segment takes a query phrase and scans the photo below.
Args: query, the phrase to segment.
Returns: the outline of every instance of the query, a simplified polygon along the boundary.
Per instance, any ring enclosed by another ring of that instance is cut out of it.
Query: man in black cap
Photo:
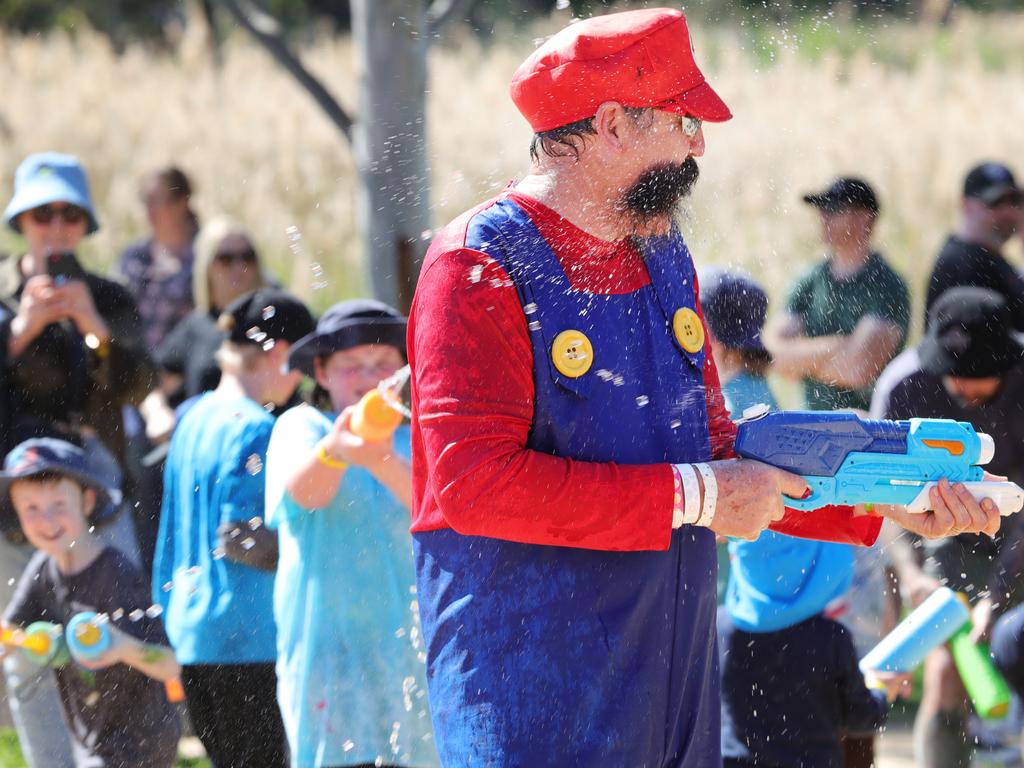
[[[827,256],[797,281],[789,295],[785,312],[772,323],[766,339],[779,374],[803,380],[806,406],[817,411],[849,408],[868,409],[871,388],[880,371],[892,360],[904,343],[909,322],[909,293],[903,280],[870,245],[880,208],[875,192],[865,181],[855,178],[840,178],[823,192],[804,196],[804,201],[818,209]]]
[[[974,167],[967,175],[964,182],[960,222],[955,233],[949,237],[939,254],[929,281],[925,311],[929,312],[936,299],[951,287],[967,285],[987,288],[1003,295],[1006,299],[1014,329],[1024,332],[1024,277],[1004,258],[1001,251],[1006,242],[1020,229],[1024,202],[1024,195],[1009,168],[999,163],[987,162]]]
[[[270,411],[289,401],[301,379],[301,372],[287,370],[290,346],[314,330],[314,321],[303,303],[281,290],[262,289],[236,299],[222,314],[218,323],[227,336],[216,356],[222,373],[217,389],[202,396],[177,425],[166,464],[163,503],[154,567],[153,600],[163,608],[166,630],[179,662],[191,721],[214,765],[287,766],[285,733],[276,698],[276,634],[272,608],[278,537],[262,525],[265,495],[263,468],[275,419]]]
[[[880,376],[872,407],[873,417],[896,419],[931,417],[968,421],[995,440],[995,456],[987,469],[1020,484],[1024,481],[1024,413],[1020,400],[1024,387],[1024,350],[1011,334],[1010,313],[1005,298],[993,291],[975,287],[956,287],[939,296],[930,310],[927,335],[918,347],[902,354]],[[915,548],[904,538],[897,539],[888,549],[906,593],[917,604],[942,583],[966,593],[973,603],[974,636],[981,638],[988,634],[995,614],[1014,602],[1014,587],[1021,574],[1020,522],[1014,516],[995,539],[969,534],[923,544],[924,564],[919,563]],[[936,768],[969,766],[971,749],[966,732],[969,711],[967,697],[948,650],[944,646],[929,656],[925,663],[924,692],[915,727],[915,750],[919,765]]]

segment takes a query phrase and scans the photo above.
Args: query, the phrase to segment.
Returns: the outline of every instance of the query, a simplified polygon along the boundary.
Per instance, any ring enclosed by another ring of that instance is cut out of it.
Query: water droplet
[[[173,583],[170,581],[168,581],[164,583],[162,588],[164,592],[170,592],[173,587]]]
[[[274,339],[269,339],[262,343],[262,349],[266,352],[271,351],[274,347],[276,343]]]
[[[248,521],[248,525],[251,531],[255,531],[262,527],[263,523],[263,519],[259,516],[255,516]]]
[[[528,323],[528,329],[531,331],[538,331],[541,327],[541,323],[535,320]]]
[[[420,239],[424,241],[429,241],[433,237],[433,233],[431,229],[424,229],[420,234]]]
[[[211,555],[214,560],[218,560],[223,559],[226,555],[225,549],[221,547],[218,547],[211,551]]]
[[[401,627],[395,631],[394,636],[399,639],[405,636],[407,632],[405,628]]]
[[[527,304],[523,307],[524,314],[529,316],[535,313],[538,308],[536,303],[531,302]]]
[[[478,264],[471,267],[469,274],[469,281],[472,283],[479,283],[482,277],[482,274],[484,269],[483,265]]]
[[[8,586],[12,586],[15,584],[15,580],[16,579],[12,578],[8,580]]]
[[[263,469],[263,462],[259,454],[254,453],[250,455],[246,461],[245,466],[250,475],[254,476],[259,474]]]
[[[198,566],[191,566],[184,572],[188,575],[194,577],[200,574],[202,569]]]
[[[671,429],[677,429],[682,426],[681,425],[681,421],[677,419],[676,420],[672,420],[669,425]]]
[[[258,343],[266,338],[266,334],[262,332],[258,326],[253,326],[246,331],[246,337]]]
[[[570,0],[556,0],[555,6],[556,10],[565,10],[570,8]]]
[[[128,614],[129,619],[133,622],[138,622],[146,615],[145,612],[140,609],[135,609]]]
[[[349,739],[343,743],[342,747],[345,752],[351,751],[355,746],[353,741]]]
[[[252,549],[256,544],[255,540],[251,537],[247,537],[240,542],[240,543],[243,548],[247,551]]]
[[[123,618],[125,612],[121,607],[112,612],[111,617],[112,621],[118,621]]]
[[[155,619],[162,614],[163,610],[162,606],[156,604],[152,604],[145,612],[147,617],[151,619]]]
[[[277,407],[275,403],[271,402],[268,402],[263,405],[264,409],[268,412],[272,412]]]
[[[273,305],[269,305],[264,307],[262,311],[262,319],[266,321],[274,317],[276,313],[276,309]]]

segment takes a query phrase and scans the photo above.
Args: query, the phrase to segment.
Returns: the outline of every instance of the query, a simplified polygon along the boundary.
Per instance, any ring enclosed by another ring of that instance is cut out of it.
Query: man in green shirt
[[[767,337],[776,373],[803,380],[806,406],[813,410],[869,409],[872,385],[882,369],[895,357],[905,343],[910,315],[909,293],[903,280],[871,246],[871,238],[880,209],[875,193],[865,181],[853,178],[840,178],[822,193],[805,195],[804,201],[818,209],[828,257],[799,278],[788,296],[785,312],[773,322]]]

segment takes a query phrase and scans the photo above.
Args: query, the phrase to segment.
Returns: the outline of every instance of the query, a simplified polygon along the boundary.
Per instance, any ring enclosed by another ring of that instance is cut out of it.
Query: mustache
[[[638,178],[622,195],[621,206],[624,211],[629,214],[640,224],[671,215],[675,211],[682,199],[689,195],[699,177],[699,168],[695,159],[691,157],[680,163],[666,163],[655,166],[642,173]]]

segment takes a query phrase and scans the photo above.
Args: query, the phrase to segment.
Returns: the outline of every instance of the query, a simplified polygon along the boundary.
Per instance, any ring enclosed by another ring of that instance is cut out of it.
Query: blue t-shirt
[[[266,521],[279,532],[281,550],[274,595],[274,613],[278,627],[278,697],[295,768],[376,763],[427,766],[438,766],[426,693],[424,649],[418,621],[409,510],[365,469],[353,465],[346,470],[334,499],[323,509],[306,509],[295,502],[285,490],[286,479],[310,457],[316,443],[331,429],[334,417],[301,405],[281,415],[274,429],[267,460]],[[401,426],[394,438],[394,452],[407,459],[410,453],[409,429]]]
[[[250,399],[213,392],[203,395],[176,428],[166,463],[163,506],[155,555],[153,585],[154,600],[164,608],[165,630],[181,664],[222,664],[268,662],[276,660],[276,639],[272,607],[274,574],[228,560],[219,545],[217,530],[221,523],[237,521],[244,537],[248,525],[260,525],[264,511],[264,464],[274,419],[261,405]]]

